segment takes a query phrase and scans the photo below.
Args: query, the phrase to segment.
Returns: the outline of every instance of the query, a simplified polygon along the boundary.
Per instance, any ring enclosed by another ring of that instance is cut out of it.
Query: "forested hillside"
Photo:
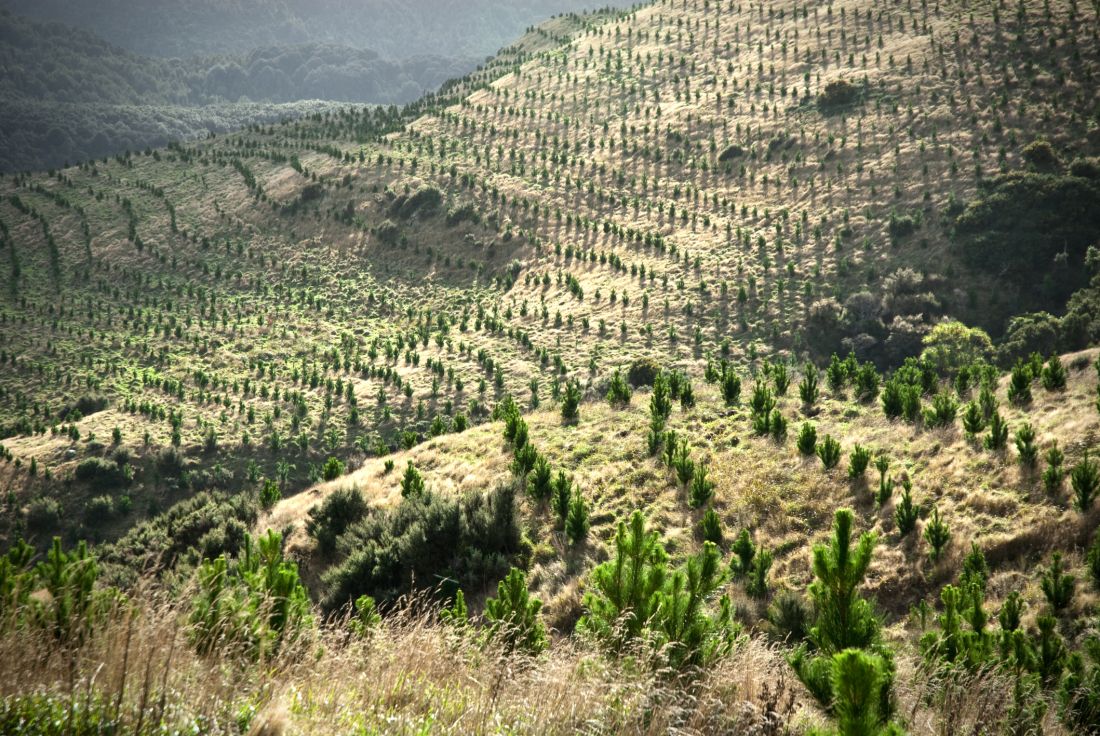
[[[939,2],[662,0],[627,10],[564,15],[535,26],[477,71],[403,107],[351,107],[0,180],[0,532],[0,729],[76,721],[89,734],[111,722],[134,731],[435,733],[1093,734],[1100,722],[1100,24],[1096,5]]]

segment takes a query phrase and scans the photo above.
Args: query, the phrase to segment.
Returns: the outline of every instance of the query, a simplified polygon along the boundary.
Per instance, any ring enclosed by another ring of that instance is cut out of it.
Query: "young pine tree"
[[[797,438],[797,446],[800,453],[806,456],[811,456],[815,454],[817,443],[817,435],[815,426],[808,422],[804,422]]]
[[[540,615],[541,601],[529,594],[525,572],[513,567],[504,579],[498,584],[497,597],[487,599],[485,605],[485,616],[489,624],[489,636],[501,638],[507,651],[520,650],[530,654],[538,654],[549,645],[545,627]]]
[[[583,541],[587,537],[590,524],[588,506],[579,490],[575,488],[569,507],[564,526],[566,535],[571,543],[577,544]]]
[[[1030,423],[1026,422],[1020,426],[1015,435],[1015,444],[1017,451],[1020,464],[1028,470],[1032,470],[1036,467],[1038,458],[1038,449],[1034,443],[1036,436],[1035,430]]]
[[[796,674],[816,699],[827,708],[833,708],[842,696],[836,689],[837,684],[833,676],[833,657],[847,650],[869,651],[883,657],[882,676],[878,679],[869,700],[864,700],[864,708],[876,708],[878,724],[882,725],[892,712],[893,667],[888,650],[881,646],[880,623],[869,602],[859,595],[858,588],[867,574],[877,540],[873,533],[863,533],[853,546],[854,513],[847,509],[840,509],[835,513],[833,535],[828,545],[816,545],[813,550],[812,567],[815,579],[808,590],[816,617],[807,635],[814,648],[800,647],[788,659]]]
[[[816,452],[826,471],[832,470],[839,462],[841,454],[841,450],[840,443],[830,435],[826,435],[822,441],[817,447]]]
[[[1051,356],[1041,372],[1041,382],[1045,390],[1050,391],[1061,391],[1065,389],[1067,384],[1067,373],[1065,368],[1057,354]]]
[[[895,508],[894,518],[900,535],[904,537],[911,533],[915,529],[918,516],[918,511],[912,500],[911,491],[911,483],[908,478],[903,478],[902,483],[903,489],[901,497]]]
[[[989,433],[986,437],[984,443],[986,449],[995,452],[1003,450],[1006,446],[1009,430],[1007,422],[1004,421],[999,411],[994,411],[989,422]]]
[[[1075,577],[1064,572],[1062,556],[1060,552],[1055,552],[1049,567],[1043,574],[1041,580],[1041,588],[1048,603],[1055,614],[1060,613],[1068,607],[1072,601],[1076,585]]]
[[[929,557],[934,564],[940,560],[944,549],[949,542],[951,535],[947,524],[942,521],[937,507],[933,507],[931,517],[925,527],[923,536],[930,546]]]
[[[1085,513],[1091,509],[1094,500],[1100,490],[1100,465],[1086,453],[1082,460],[1075,465],[1070,472],[1071,487],[1074,494],[1074,506],[1080,513]]]
[[[805,411],[810,411],[818,401],[819,394],[818,381],[818,372],[816,367],[812,363],[806,362],[804,369],[803,378],[799,385],[799,395]]]
[[[425,484],[422,476],[410,459],[407,465],[401,484],[402,497],[406,498],[416,496],[422,495],[425,489]]]
[[[1033,374],[1028,364],[1018,360],[1011,373],[1008,391],[1008,397],[1010,402],[1019,405],[1025,405],[1032,400],[1031,385],[1033,378]]]
[[[1064,453],[1060,449],[1055,441],[1045,454],[1045,458],[1047,465],[1042,476],[1045,489],[1050,494],[1054,494],[1061,490],[1065,474],[1063,463],[1065,459]]]

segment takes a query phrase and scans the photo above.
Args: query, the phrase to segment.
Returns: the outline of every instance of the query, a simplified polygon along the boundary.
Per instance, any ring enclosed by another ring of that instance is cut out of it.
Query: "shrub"
[[[831,81],[826,85],[818,100],[819,105],[826,109],[833,109],[843,107],[855,103],[859,95],[857,88],[846,80],[840,79]]]
[[[42,532],[56,528],[61,519],[62,509],[60,502],[55,498],[40,497],[31,501],[26,512],[26,522],[30,530]]]
[[[1071,486],[1074,494],[1074,505],[1082,514],[1092,508],[1093,501],[1100,490],[1100,464],[1090,458],[1087,453],[1070,471]]]
[[[949,542],[951,535],[948,526],[941,520],[938,508],[933,507],[931,518],[925,526],[923,535],[930,547],[929,557],[933,563],[938,562],[942,555],[944,549]]]
[[[816,428],[808,422],[804,422],[801,428],[797,440],[798,449],[801,454],[807,456],[815,454],[817,437]]]
[[[808,636],[811,617],[811,611],[802,596],[793,591],[783,590],[775,596],[767,612],[767,620],[769,624],[769,633],[772,637],[789,645],[796,645],[806,640]]]
[[[489,624],[489,636],[501,639],[508,651],[519,649],[529,654],[538,654],[548,646],[547,632],[540,616],[541,601],[529,594],[525,572],[512,567],[507,576],[497,585],[497,598],[487,598],[485,605],[485,616]]]
[[[642,386],[652,386],[657,378],[662,372],[661,367],[654,361],[648,358],[636,359],[631,363],[628,370],[627,379],[631,386],[637,387]]]
[[[456,498],[426,492],[405,498],[395,508],[370,514],[347,530],[338,543],[338,551],[346,555],[343,561],[326,572],[322,579],[326,592],[322,605],[328,613],[336,612],[365,593],[384,605],[409,591],[412,584],[432,590],[442,578],[452,580],[462,587],[475,588],[506,574],[513,556],[520,550],[521,535],[515,512],[514,488],[505,485],[488,494],[475,493]]]
[[[822,441],[816,448],[816,452],[826,470],[832,470],[839,462],[841,454],[841,448],[840,443],[831,436],[827,434]]]
[[[125,467],[101,458],[93,457],[80,461],[75,470],[75,478],[79,481],[89,483],[95,490],[112,490],[127,485],[129,480]]]
[[[367,506],[358,488],[342,488],[333,492],[320,504],[310,509],[306,526],[307,533],[316,540],[319,550],[327,556],[335,552],[337,539],[352,525],[359,522],[367,513]]]
[[[1035,140],[1028,144],[1022,149],[1021,154],[1025,161],[1037,168],[1042,169],[1047,169],[1056,168],[1060,163],[1058,155],[1048,141],[1040,138]]]
[[[863,477],[871,459],[871,450],[856,443],[849,457],[849,461],[848,474],[849,478],[854,480]]]

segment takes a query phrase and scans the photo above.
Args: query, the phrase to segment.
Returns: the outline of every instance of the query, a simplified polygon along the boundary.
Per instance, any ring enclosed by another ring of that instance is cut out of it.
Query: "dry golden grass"
[[[730,655],[685,679],[655,670],[644,650],[608,658],[581,639],[556,640],[547,652],[535,658],[505,652],[478,637],[438,622],[432,605],[410,600],[389,614],[370,638],[356,638],[340,625],[320,627],[270,661],[252,662],[221,651],[203,658],[189,646],[187,626],[178,606],[152,590],[145,590],[131,604],[118,605],[81,645],[60,648],[50,635],[27,629],[0,634],[0,698],[11,708],[27,696],[45,696],[60,704],[62,715],[84,709],[114,723],[119,733],[190,732],[276,736],[316,734],[631,734],[635,735],[740,733],[769,736],[797,733],[826,723],[785,662],[782,649],[761,638],[743,638]],[[994,731],[1010,724],[1011,681],[992,672],[941,682],[921,669],[918,661],[902,656],[898,662],[898,712],[913,736]],[[1050,711],[1042,722],[1042,734],[1065,734]]]

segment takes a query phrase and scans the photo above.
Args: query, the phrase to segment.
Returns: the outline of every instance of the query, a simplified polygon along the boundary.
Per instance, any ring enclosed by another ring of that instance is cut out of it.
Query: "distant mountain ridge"
[[[461,58],[484,58],[517,37],[527,27],[557,13],[588,10],[598,3],[582,0],[328,0],[91,0],[75,3],[65,0],[0,0],[0,7],[38,19],[58,21],[90,31],[127,50],[164,58],[246,53],[258,47],[308,43],[328,43],[371,49],[390,59],[406,59],[421,55],[438,55]],[[597,4],[626,8],[631,3],[614,0]]]

